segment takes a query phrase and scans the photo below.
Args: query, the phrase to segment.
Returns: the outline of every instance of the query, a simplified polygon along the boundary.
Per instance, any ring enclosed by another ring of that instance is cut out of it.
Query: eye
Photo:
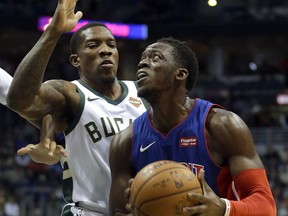
[[[158,54],[153,54],[152,56],[152,60],[155,61],[161,58],[160,57]]]
[[[117,48],[117,46],[116,42],[112,41],[113,42],[109,42],[108,45],[109,47],[113,48]]]
[[[87,44],[87,47],[91,49],[92,49],[98,46],[98,44],[94,42],[91,42]]]

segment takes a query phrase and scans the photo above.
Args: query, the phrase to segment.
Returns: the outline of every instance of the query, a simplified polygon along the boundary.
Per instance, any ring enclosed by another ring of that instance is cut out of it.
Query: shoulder
[[[223,109],[221,108],[216,107],[212,108],[208,114],[207,118],[206,123],[210,130],[212,131],[215,129],[219,130],[223,129],[227,130],[227,129],[231,130],[235,130],[239,131],[240,130],[244,130],[248,129],[248,128],[245,122],[235,113],[234,112]]]
[[[63,118],[63,115],[71,117],[71,113],[75,114],[77,111],[79,104],[80,100],[80,96],[78,91],[76,85],[72,83],[69,81],[62,80],[58,79],[60,80],[51,80],[44,82],[42,86],[41,87],[41,94],[43,94],[45,99],[46,103],[51,105],[51,112],[59,118]]]
[[[60,79],[58,80],[54,79],[56,80],[49,80],[43,83],[43,84],[41,87],[41,92],[43,93],[49,98],[51,97],[55,99],[57,98],[63,100],[69,99],[70,100],[75,97],[78,98],[79,94],[76,89],[77,89],[76,85],[69,81],[61,80]]]
[[[248,152],[254,152],[254,145],[252,135],[249,128],[243,120],[236,114],[230,111],[224,109],[218,108],[212,108],[209,113],[207,117],[206,123],[206,127],[208,139],[208,145],[214,145],[215,150],[225,158],[227,158],[233,155],[241,154],[245,154]]]
[[[69,81],[59,79],[55,79],[53,80],[49,80],[45,82],[44,83],[45,86],[51,87],[57,90],[62,91],[69,89],[76,89],[76,85],[73,83]]]

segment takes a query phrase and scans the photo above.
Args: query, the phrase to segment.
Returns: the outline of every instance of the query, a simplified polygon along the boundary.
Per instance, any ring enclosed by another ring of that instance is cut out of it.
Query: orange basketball
[[[154,162],[146,166],[138,172],[131,186],[130,201],[132,205],[132,211],[134,216],[174,216],[187,215],[182,212],[183,207],[187,206],[191,206],[197,202],[188,200],[187,199],[187,194],[191,191],[202,194],[202,189],[200,183],[197,178],[191,170],[183,165],[172,161],[164,160]]]

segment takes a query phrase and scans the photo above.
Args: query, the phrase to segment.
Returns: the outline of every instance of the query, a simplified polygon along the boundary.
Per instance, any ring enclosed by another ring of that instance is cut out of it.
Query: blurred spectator
[[[11,195],[10,195],[4,205],[4,215],[7,216],[21,216],[20,213],[20,207],[18,202],[17,202],[15,197]]]

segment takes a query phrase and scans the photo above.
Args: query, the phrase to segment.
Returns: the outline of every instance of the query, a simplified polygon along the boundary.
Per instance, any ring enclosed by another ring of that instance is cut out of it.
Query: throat
[[[153,127],[158,130],[162,133],[166,135],[172,129],[177,125],[181,123],[189,114],[191,109],[190,99],[187,97],[184,103],[183,103],[171,108],[171,106],[166,106],[166,108],[161,108],[157,106],[157,108],[151,108],[149,113],[150,121]]]

